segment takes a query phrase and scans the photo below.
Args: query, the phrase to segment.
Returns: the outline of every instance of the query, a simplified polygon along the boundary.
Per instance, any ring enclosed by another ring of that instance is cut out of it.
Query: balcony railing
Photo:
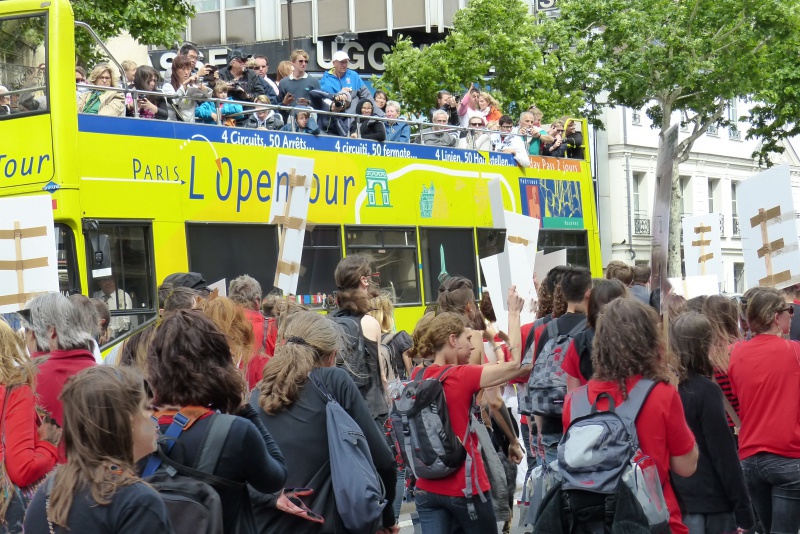
[[[737,127],[735,126],[730,126],[728,130],[729,135],[729,139],[735,140],[739,140],[740,138],[740,133]]]
[[[647,213],[643,212],[636,212],[634,216],[634,235],[647,236],[651,235],[651,221]]]
[[[733,235],[735,237],[740,237],[740,224],[738,215],[733,215],[732,217]]]
[[[719,216],[720,232],[720,236],[723,237],[725,236],[724,214],[720,213]]]

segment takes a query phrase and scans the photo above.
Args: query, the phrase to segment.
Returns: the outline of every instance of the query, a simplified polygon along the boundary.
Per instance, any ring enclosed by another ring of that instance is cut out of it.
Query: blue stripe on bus
[[[373,141],[331,136],[316,136],[278,131],[270,131],[158,120],[110,117],[88,114],[78,114],[79,132],[183,140],[188,140],[198,135],[213,143],[247,145],[271,148],[317,150],[347,154],[395,157],[457,163],[487,164],[484,154],[477,151],[402,143],[378,143]],[[505,166],[516,166],[516,162],[511,154],[491,153],[490,164]]]

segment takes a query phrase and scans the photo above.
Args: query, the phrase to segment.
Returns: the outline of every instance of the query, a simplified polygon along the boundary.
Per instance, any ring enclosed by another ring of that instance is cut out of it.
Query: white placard
[[[720,283],[724,280],[724,274],[722,258],[719,214],[713,213],[684,218],[682,225],[685,268],[686,276],[689,277],[711,275],[715,275]]]
[[[212,291],[217,290],[217,295],[223,297],[227,297],[227,282],[225,278],[208,285],[208,289]]]
[[[789,166],[781,165],[755,175],[737,185],[737,201],[744,260],[748,286],[760,286],[781,288],[800,283],[800,250]]]
[[[480,260],[481,267],[486,285],[491,299],[492,304],[497,320],[495,324],[500,331],[507,332],[508,324],[507,299],[507,292],[503,298],[501,283],[501,278],[499,261],[501,254],[485,257]]]
[[[278,270],[275,286],[282,290],[286,296],[296,294],[299,277],[301,258],[307,219],[314,165],[314,159],[282,155],[278,155],[276,178],[274,186],[269,220],[273,224],[277,222],[283,224],[281,249],[281,253],[278,259]],[[283,174],[290,175],[293,171],[295,176],[304,177],[304,183],[293,186],[287,186],[288,178],[280,179]],[[299,225],[284,223],[288,221],[302,221]],[[291,196],[290,202],[287,209],[286,199]],[[288,266],[285,272],[281,271],[282,266]],[[291,189],[291,195],[287,193]]]
[[[523,309],[520,315],[520,324],[527,324],[532,322],[536,319],[534,311],[538,296],[533,281],[533,270],[528,262],[528,253],[529,247],[512,244],[507,249],[511,267],[511,274],[512,284],[516,286],[517,293],[524,300]],[[507,301],[507,294],[502,297]]]
[[[503,211],[506,232],[506,251],[511,246],[523,246],[525,249],[525,255],[532,273],[535,265],[540,223],[539,219],[534,218],[508,211]]]
[[[0,313],[9,313],[19,311],[32,294],[54,291],[59,291],[59,276],[55,243],[52,199],[49,194],[35,196],[0,199],[0,262],[24,262],[22,272],[22,288],[19,287],[17,271],[15,266],[7,263],[0,263]],[[24,235],[19,241],[20,251],[18,256],[16,241],[13,236],[16,222]]]
[[[719,294],[719,282],[716,275],[706,275],[702,276],[688,276],[685,278],[669,278],[668,280],[672,287],[671,294],[680,295],[688,300],[695,297],[715,295]]]
[[[534,268],[534,272],[539,282],[543,282],[547,274],[553,267],[567,265],[567,256],[566,249],[563,249],[546,254],[542,251],[536,253],[536,260]]]

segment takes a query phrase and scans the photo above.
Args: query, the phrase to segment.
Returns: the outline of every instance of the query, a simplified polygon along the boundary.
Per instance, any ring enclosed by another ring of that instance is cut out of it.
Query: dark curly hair
[[[155,394],[156,405],[197,406],[212,407],[226,413],[233,413],[239,408],[246,392],[246,383],[242,373],[235,365],[226,337],[214,323],[199,310],[178,310],[165,317],[157,327],[147,353],[147,378]]]
[[[664,340],[658,322],[658,316],[651,307],[634,298],[617,298],[606,305],[598,319],[592,351],[592,361],[595,380],[617,382],[624,398],[627,398],[626,380],[638,374],[656,381],[675,383],[678,376],[672,371],[678,367],[666,353]]]

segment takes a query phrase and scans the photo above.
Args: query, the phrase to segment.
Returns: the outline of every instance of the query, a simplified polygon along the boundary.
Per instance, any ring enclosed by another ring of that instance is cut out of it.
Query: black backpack
[[[175,534],[223,534],[223,517],[221,500],[215,488],[244,490],[247,484],[224,479],[213,474],[235,416],[223,414],[214,414],[210,416],[210,422],[203,438],[200,452],[193,467],[184,465],[170,458],[167,454],[182,431],[182,426],[175,421],[181,421],[179,412],[164,437],[159,438],[160,443],[156,452],[151,455],[142,478],[159,493],[165,503],[173,530]]]
[[[407,375],[403,358],[403,353],[411,347],[413,343],[412,339],[406,331],[402,331],[385,333],[381,337],[381,348],[386,357],[386,364],[389,369],[390,376],[388,377],[389,383],[395,379],[405,380]]]
[[[337,366],[346,370],[361,391],[370,385],[370,379],[373,372],[365,356],[365,344],[360,322],[360,317],[351,315],[345,310],[339,309],[328,315],[338,325],[344,341],[345,350],[338,353],[336,362]]]

